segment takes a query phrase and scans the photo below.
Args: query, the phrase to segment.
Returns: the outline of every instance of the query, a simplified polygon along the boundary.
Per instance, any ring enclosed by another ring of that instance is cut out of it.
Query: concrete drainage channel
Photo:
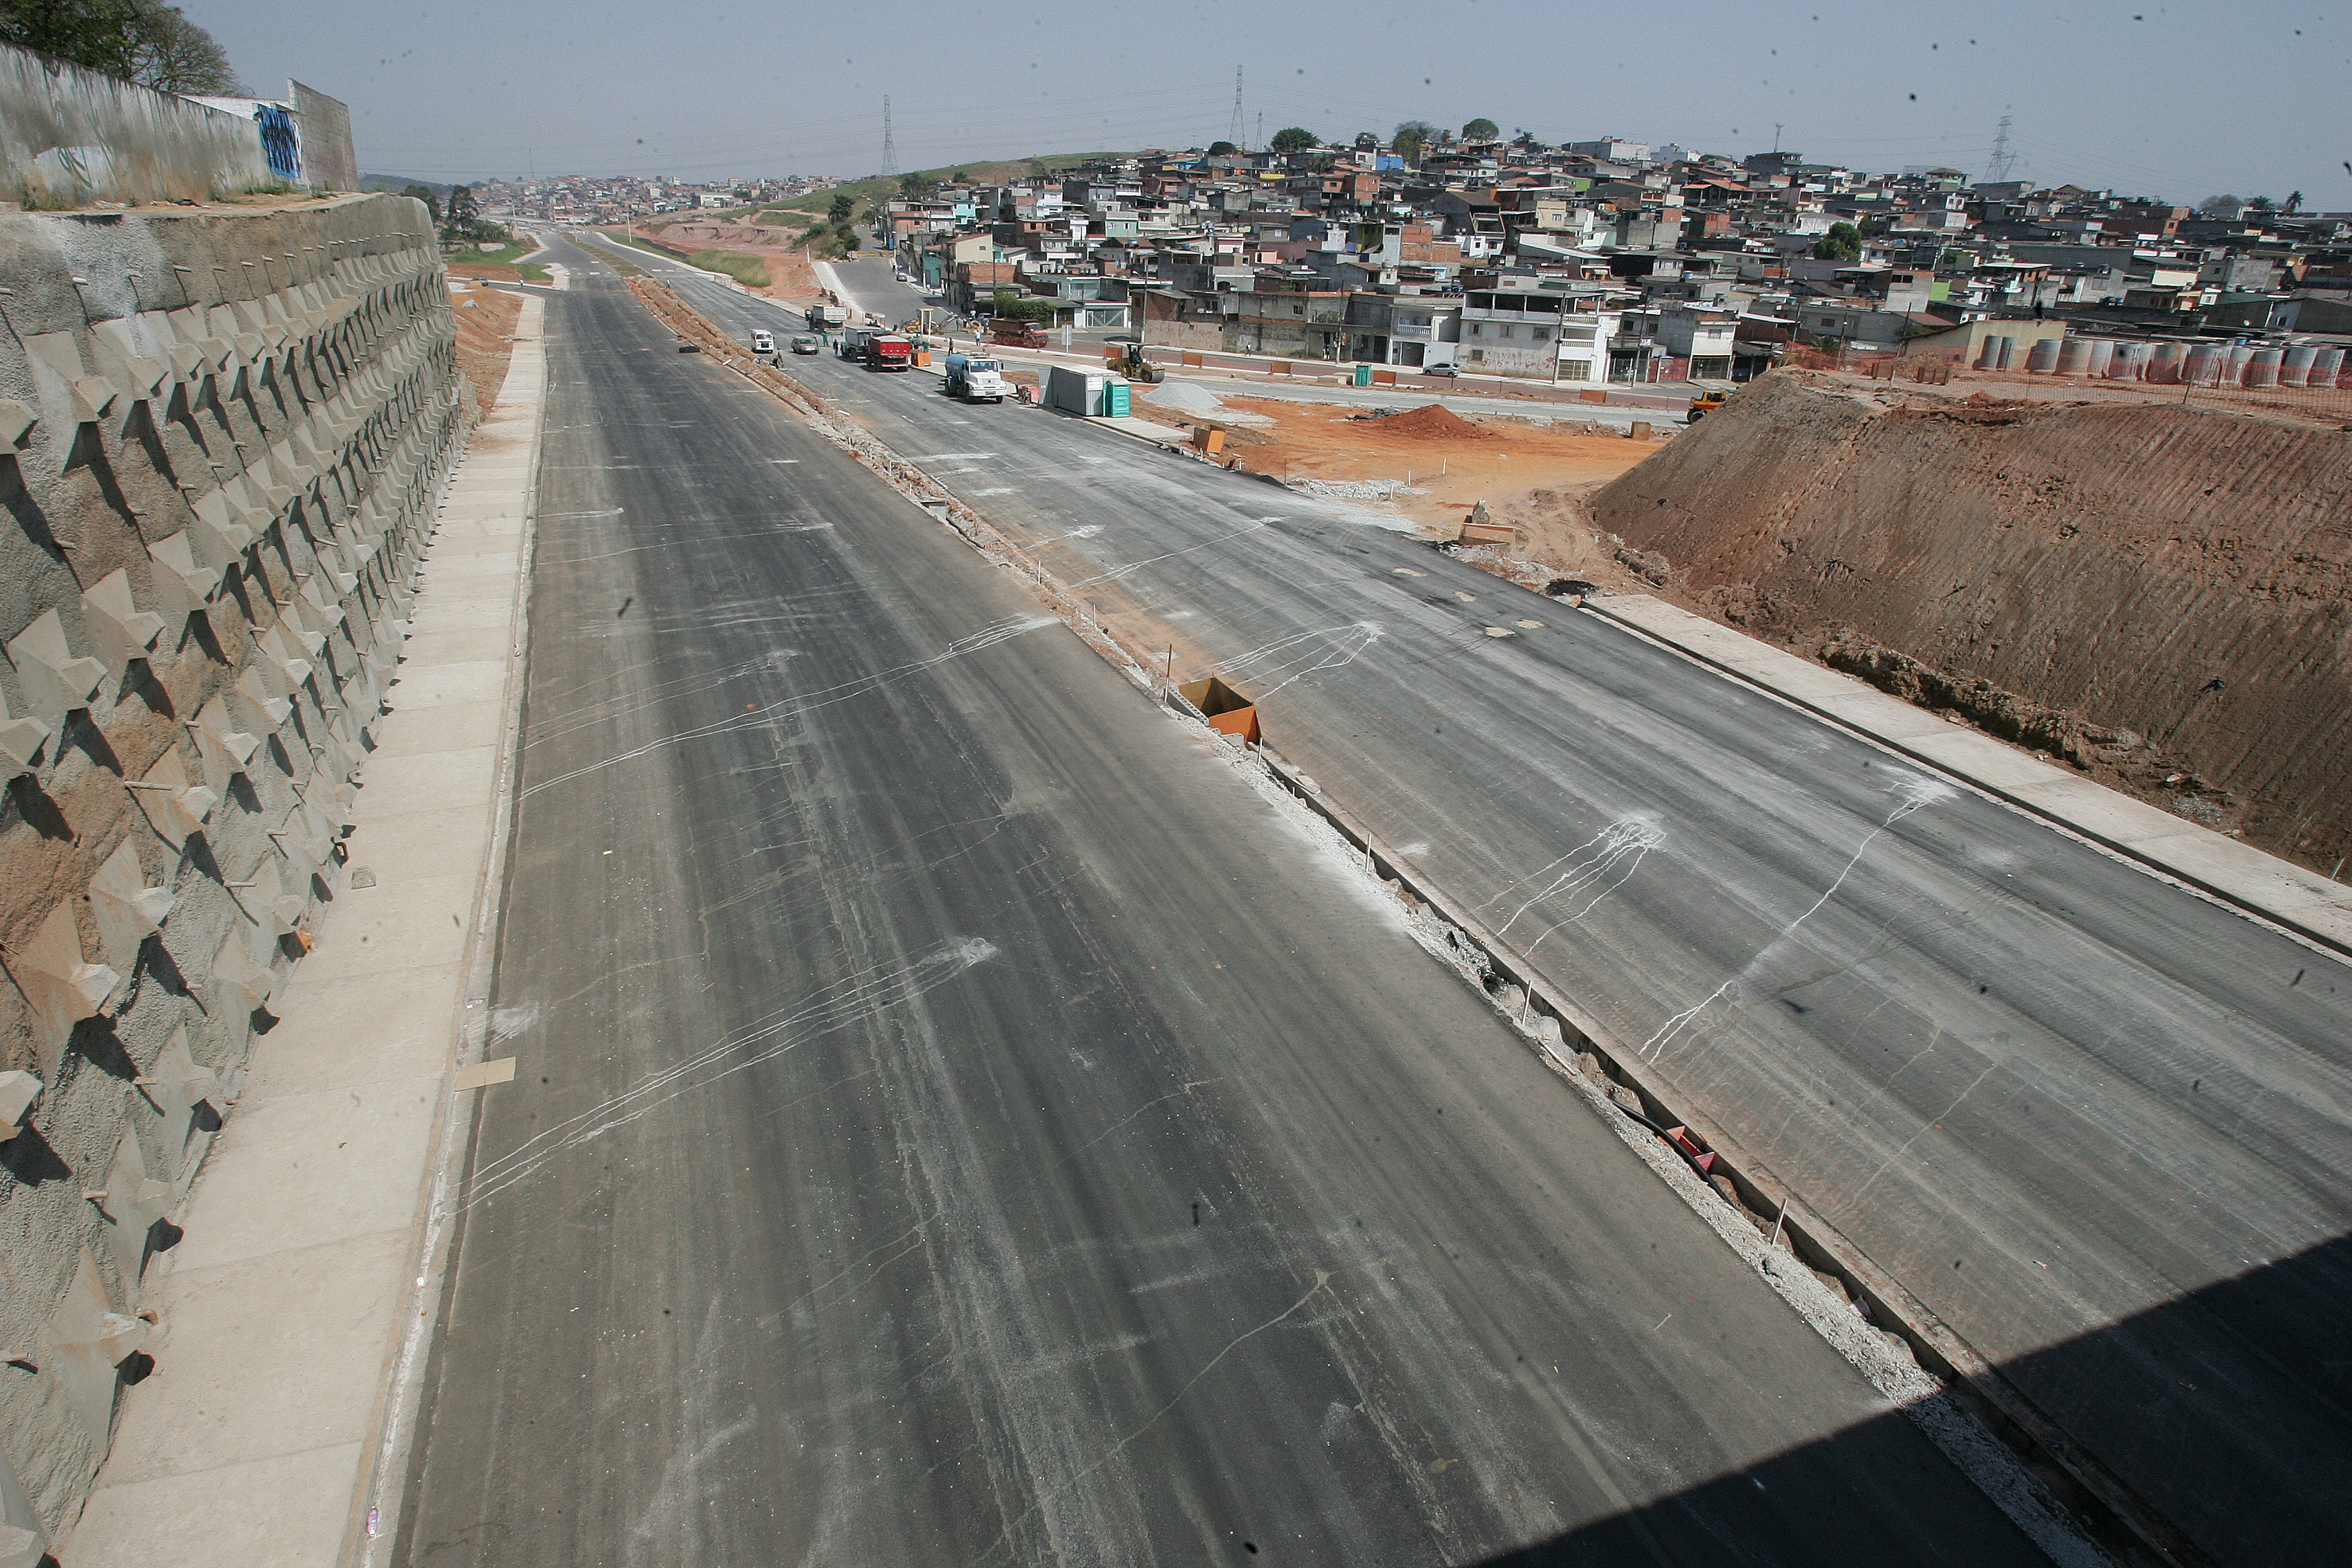
[[[1366,876],[1402,901],[1421,943],[1490,1002],[1726,1243],[1935,1442],[2055,1563],[2074,1568],[2123,1562],[2200,1564],[2204,1559],[2116,1479],[2084,1456],[1995,1369],[1801,1199],[1738,1154],[1701,1114],[1678,1110],[1637,1060],[1579,1005],[1523,968],[1476,918],[1415,876],[1408,864],[1265,742],[1234,733],[1166,678],[1145,668],[1102,626],[1097,611],[1020,546],[811,389],[774,366],[743,360],[740,345],[656,279],[631,278],[628,285],[679,336],[785,403],[814,427],[1000,566],[1017,571],[1085,643],[1179,716],[1199,723],[1235,750],[1236,760],[1329,830]]]

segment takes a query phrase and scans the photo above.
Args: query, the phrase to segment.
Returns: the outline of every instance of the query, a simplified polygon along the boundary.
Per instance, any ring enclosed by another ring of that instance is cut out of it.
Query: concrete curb
[[[2342,956],[2352,957],[2352,889],[2101,785],[2064,768],[2016,752],[2005,743],[1937,721],[1924,731],[1959,744],[1962,755],[1940,755],[1890,730],[1933,715],[1859,680],[1644,595],[1586,597],[1584,611],[1724,675],[1760,689],[1826,722],[1944,774],[2231,908]],[[1797,687],[1800,678],[1805,684],[1843,683],[1842,711]],[[1734,638],[1755,652],[1736,661],[1708,648]],[[2151,828],[2133,838],[2092,819],[2095,812],[2110,822]],[[2268,891],[2273,885],[2300,895],[2294,904],[2284,904]],[[2033,799],[2028,790],[2051,792],[2053,801]],[[2013,775],[2009,783],[1993,777],[1995,768]],[[1635,613],[1612,606],[1619,599]]]

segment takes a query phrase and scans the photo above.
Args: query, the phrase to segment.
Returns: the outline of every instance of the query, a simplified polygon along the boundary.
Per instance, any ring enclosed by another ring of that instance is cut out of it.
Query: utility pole
[[[883,108],[884,135],[882,157],[883,163],[882,173],[887,176],[895,176],[898,173],[892,124],[890,98],[885,94]]]
[[[1986,167],[1986,184],[1997,184],[2009,181],[2016,158],[2009,150],[2009,133],[2013,117],[2006,112],[1999,121],[1991,153]]]
[[[1265,134],[1263,125],[1265,116],[1262,110],[1257,112],[1256,119],[1256,148],[1263,150],[1265,143]]]
[[[1237,65],[1235,93],[1228,133],[1226,139],[1237,147],[1241,144],[1245,127],[1244,121],[1243,91],[1243,67]]]

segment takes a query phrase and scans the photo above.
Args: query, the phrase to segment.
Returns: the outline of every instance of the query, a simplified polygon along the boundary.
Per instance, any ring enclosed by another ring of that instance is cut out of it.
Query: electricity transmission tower
[[[1235,93],[1228,133],[1225,139],[1237,147],[1241,145],[1244,129],[1243,93],[1243,67],[1237,66]]]
[[[2005,113],[2000,120],[1985,174],[1986,184],[2001,184],[2009,180],[2016,160],[2009,149],[2009,134],[2013,116]]]
[[[883,106],[884,133],[882,158],[883,165],[882,172],[885,175],[895,176],[898,172],[892,125],[890,98],[886,94]]]

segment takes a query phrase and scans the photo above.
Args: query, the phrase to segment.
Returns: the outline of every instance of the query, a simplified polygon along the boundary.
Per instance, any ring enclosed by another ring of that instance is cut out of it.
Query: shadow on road
[[[2004,1365],[2004,1375],[2068,1432],[2094,1434],[2097,1458],[2188,1540],[2186,1561],[2318,1568],[2352,1562],[2352,1354],[2343,1335],[2344,1303],[2352,1298],[2352,1237],[2342,1237]],[[1553,1568],[1557,1565],[1721,1562],[1864,1563],[1884,1552],[1883,1519],[1835,1485],[1837,1478],[1886,1472],[1908,1417],[1891,1415],[1561,1536],[1485,1559],[1479,1568]],[[2237,1367],[2258,1364],[2265,1374],[2259,1387],[2210,1382],[2193,1348],[2219,1338],[2239,1342]],[[1923,1560],[1982,1562],[1969,1543],[1945,1542]],[[2149,1402],[2145,1390],[2169,1386],[2179,1396]]]

